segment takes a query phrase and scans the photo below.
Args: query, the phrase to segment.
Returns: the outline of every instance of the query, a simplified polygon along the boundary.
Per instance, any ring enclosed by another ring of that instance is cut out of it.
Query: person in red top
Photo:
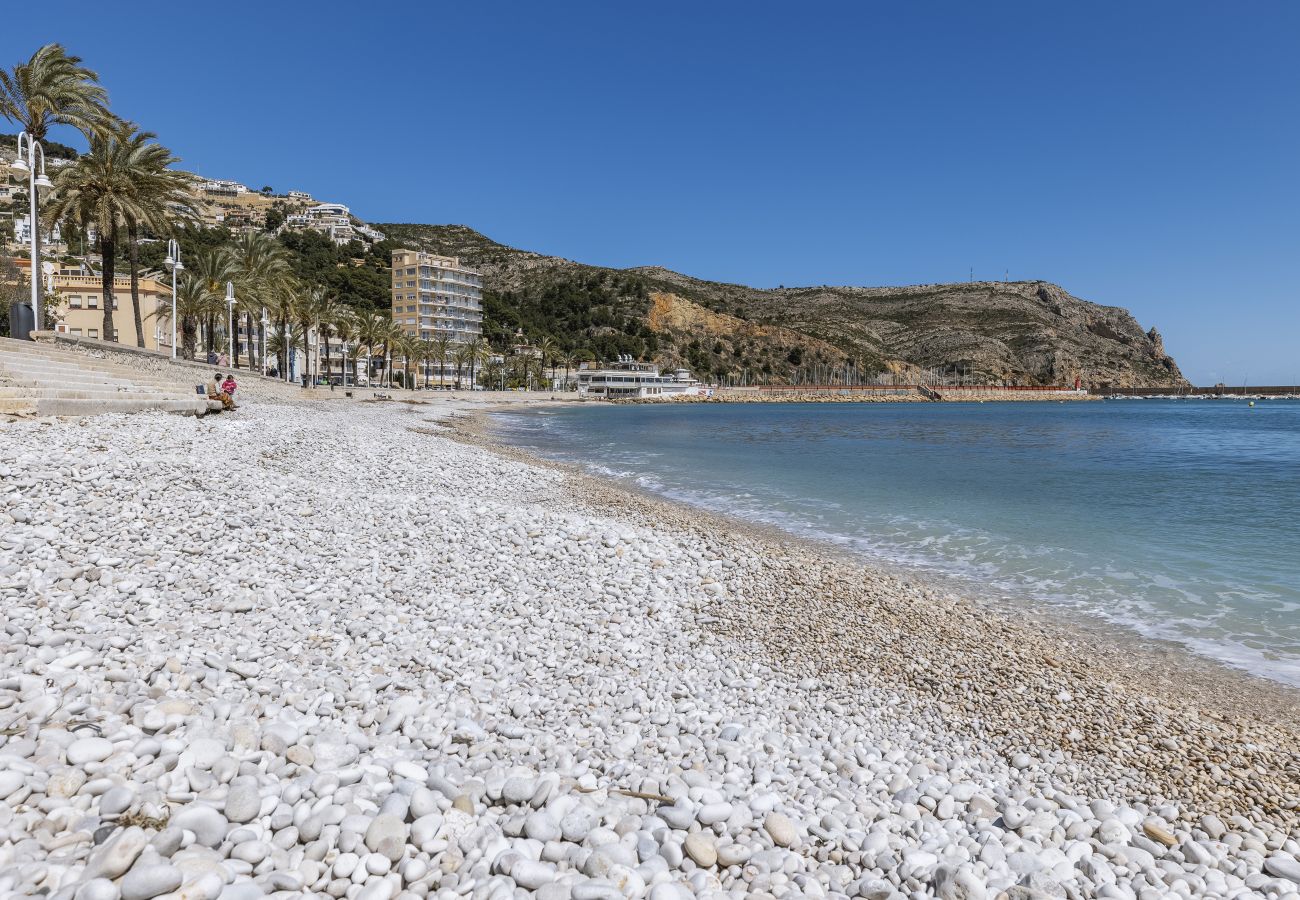
[[[237,384],[232,374],[228,374],[221,385],[222,394],[229,398],[231,408],[234,408],[234,396],[237,388]]]

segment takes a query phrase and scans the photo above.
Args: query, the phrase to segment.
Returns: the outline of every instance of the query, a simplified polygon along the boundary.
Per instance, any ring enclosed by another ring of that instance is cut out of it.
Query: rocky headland
[[[1188,384],[1155,327],[1144,329],[1127,309],[1088,302],[1047,281],[969,282],[888,287],[818,286],[762,288],[704,280],[656,266],[616,270],[504,246],[465,226],[386,224],[379,227],[397,244],[460,257],[483,272],[485,322],[507,336],[520,326],[527,335],[548,335],[565,347],[588,349],[607,359],[620,352],[692,368],[699,377],[726,383],[813,383],[885,373],[911,382],[936,373],[978,384],[1073,385],[1076,378],[1087,387],[1174,387]]]

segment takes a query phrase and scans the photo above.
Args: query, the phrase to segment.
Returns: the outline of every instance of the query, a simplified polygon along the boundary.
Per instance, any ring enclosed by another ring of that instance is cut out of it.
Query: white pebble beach
[[[1300,899],[1300,744],[1295,691],[1102,640],[1090,641],[810,547],[645,497],[489,445],[480,422],[446,419],[482,403],[267,402],[200,419],[154,414],[0,424],[0,896],[82,900],[289,897],[413,900],[417,898],[862,898],[1211,897]]]

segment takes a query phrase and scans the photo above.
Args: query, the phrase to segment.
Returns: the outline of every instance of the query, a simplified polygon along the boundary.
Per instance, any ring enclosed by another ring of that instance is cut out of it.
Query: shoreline
[[[1030,678],[1102,697],[1118,691],[1129,705],[1129,723],[1149,740],[1115,750],[1098,737],[1104,733],[1115,709],[1104,710],[1081,740],[1071,741],[1059,715],[1038,723],[1038,740],[1024,743],[1059,746],[1090,764],[1115,756],[1099,767],[1107,776],[1122,780],[1129,764],[1169,791],[1181,786],[1184,791],[1150,798],[1154,801],[1195,798],[1221,814],[1262,813],[1300,835],[1300,796],[1293,792],[1300,779],[1300,689],[1198,654],[1176,641],[1145,637],[1119,624],[1091,619],[1046,603],[1023,606],[1009,600],[960,592],[924,576],[901,572],[834,545],[695,506],[596,475],[577,464],[554,461],[496,439],[490,415],[537,405],[523,403],[467,410],[444,423],[451,438],[527,464],[563,473],[570,501],[598,515],[669,525],[701,537],[719,538],[759,558],[778,560],[790,575],[802,564],[812,565],[864,613],[885,594],[907,597],[909,606],[932,604],[978,628],[990,641],[982,647],[965,642],[980,668],[1019,670]],[[1208,750],[1227,742],[1239,744],[1271,743],[1278,751],[1265,767],[1275,775],[1276,802],[1261,809],[1239,798],[1225,805],[1218,789],[1197,782],[1195,769],[1170,777],[1170,750],[1160,742],[1182,732],[1194,743],[1200,731]],[[900,671],[900,682],[952,710],[948,692],[935,692],[936,678]],[[722,634],[762,632],[769,652],[784,628],[764,628],[750,615]],[[926,620],[923,610],[912,609],[912,623],[923,632],[952,636],[952,629]],[[853,609],[835,609],[833,604],[816,604],[816,614],[848,626]],[[815,670],[818,664],[805,659],[784,659]],[[798,626],[798,616],[786,615],[787,626]],[[834,669],[842,674],[855,672],[852,664]],[[1008,721],[1001,732],[1008,736],[1017,730]],[[990,652],[1000,638],[1009,646]],[[863,589],[863,580],[878,590]],[[1153,701],[1164,709],[1146,708]]]

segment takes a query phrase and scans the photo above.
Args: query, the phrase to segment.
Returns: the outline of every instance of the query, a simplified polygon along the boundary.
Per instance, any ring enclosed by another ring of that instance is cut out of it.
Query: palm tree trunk
[[[100,239],[100,248],[102,259],[102,302],[103,306],[101,338],[106,341],[114,341],[113,303],[114,299],[114,261],[116,228],[109,231],[107,238],[101,234]],[[35,272],[32,277],[37,277]]]
[[[324,342],[325,360],[325,367],[327,375],[327,380],[330,378],[331,360],[330,344],[327,333],[323,338]]]
[[[281,348],[279,353],[277,354],[280,371],[280,378],[286,382],[289,380],[288,365],[289,348],[286,331],[287,327],[287,317],[281,317],[278,324],[279,329]]]
[[[184,317],[181,324],[182,332],[182,356],[187,360],[193,360],[195,356],[196,340],[197,320],[190,317]]]
[[[134,322],[138,348],[145,348],[139,292],[138,271],[138,226],[133,222],[128,225],[128,247],[130,267],[131,296]]]

